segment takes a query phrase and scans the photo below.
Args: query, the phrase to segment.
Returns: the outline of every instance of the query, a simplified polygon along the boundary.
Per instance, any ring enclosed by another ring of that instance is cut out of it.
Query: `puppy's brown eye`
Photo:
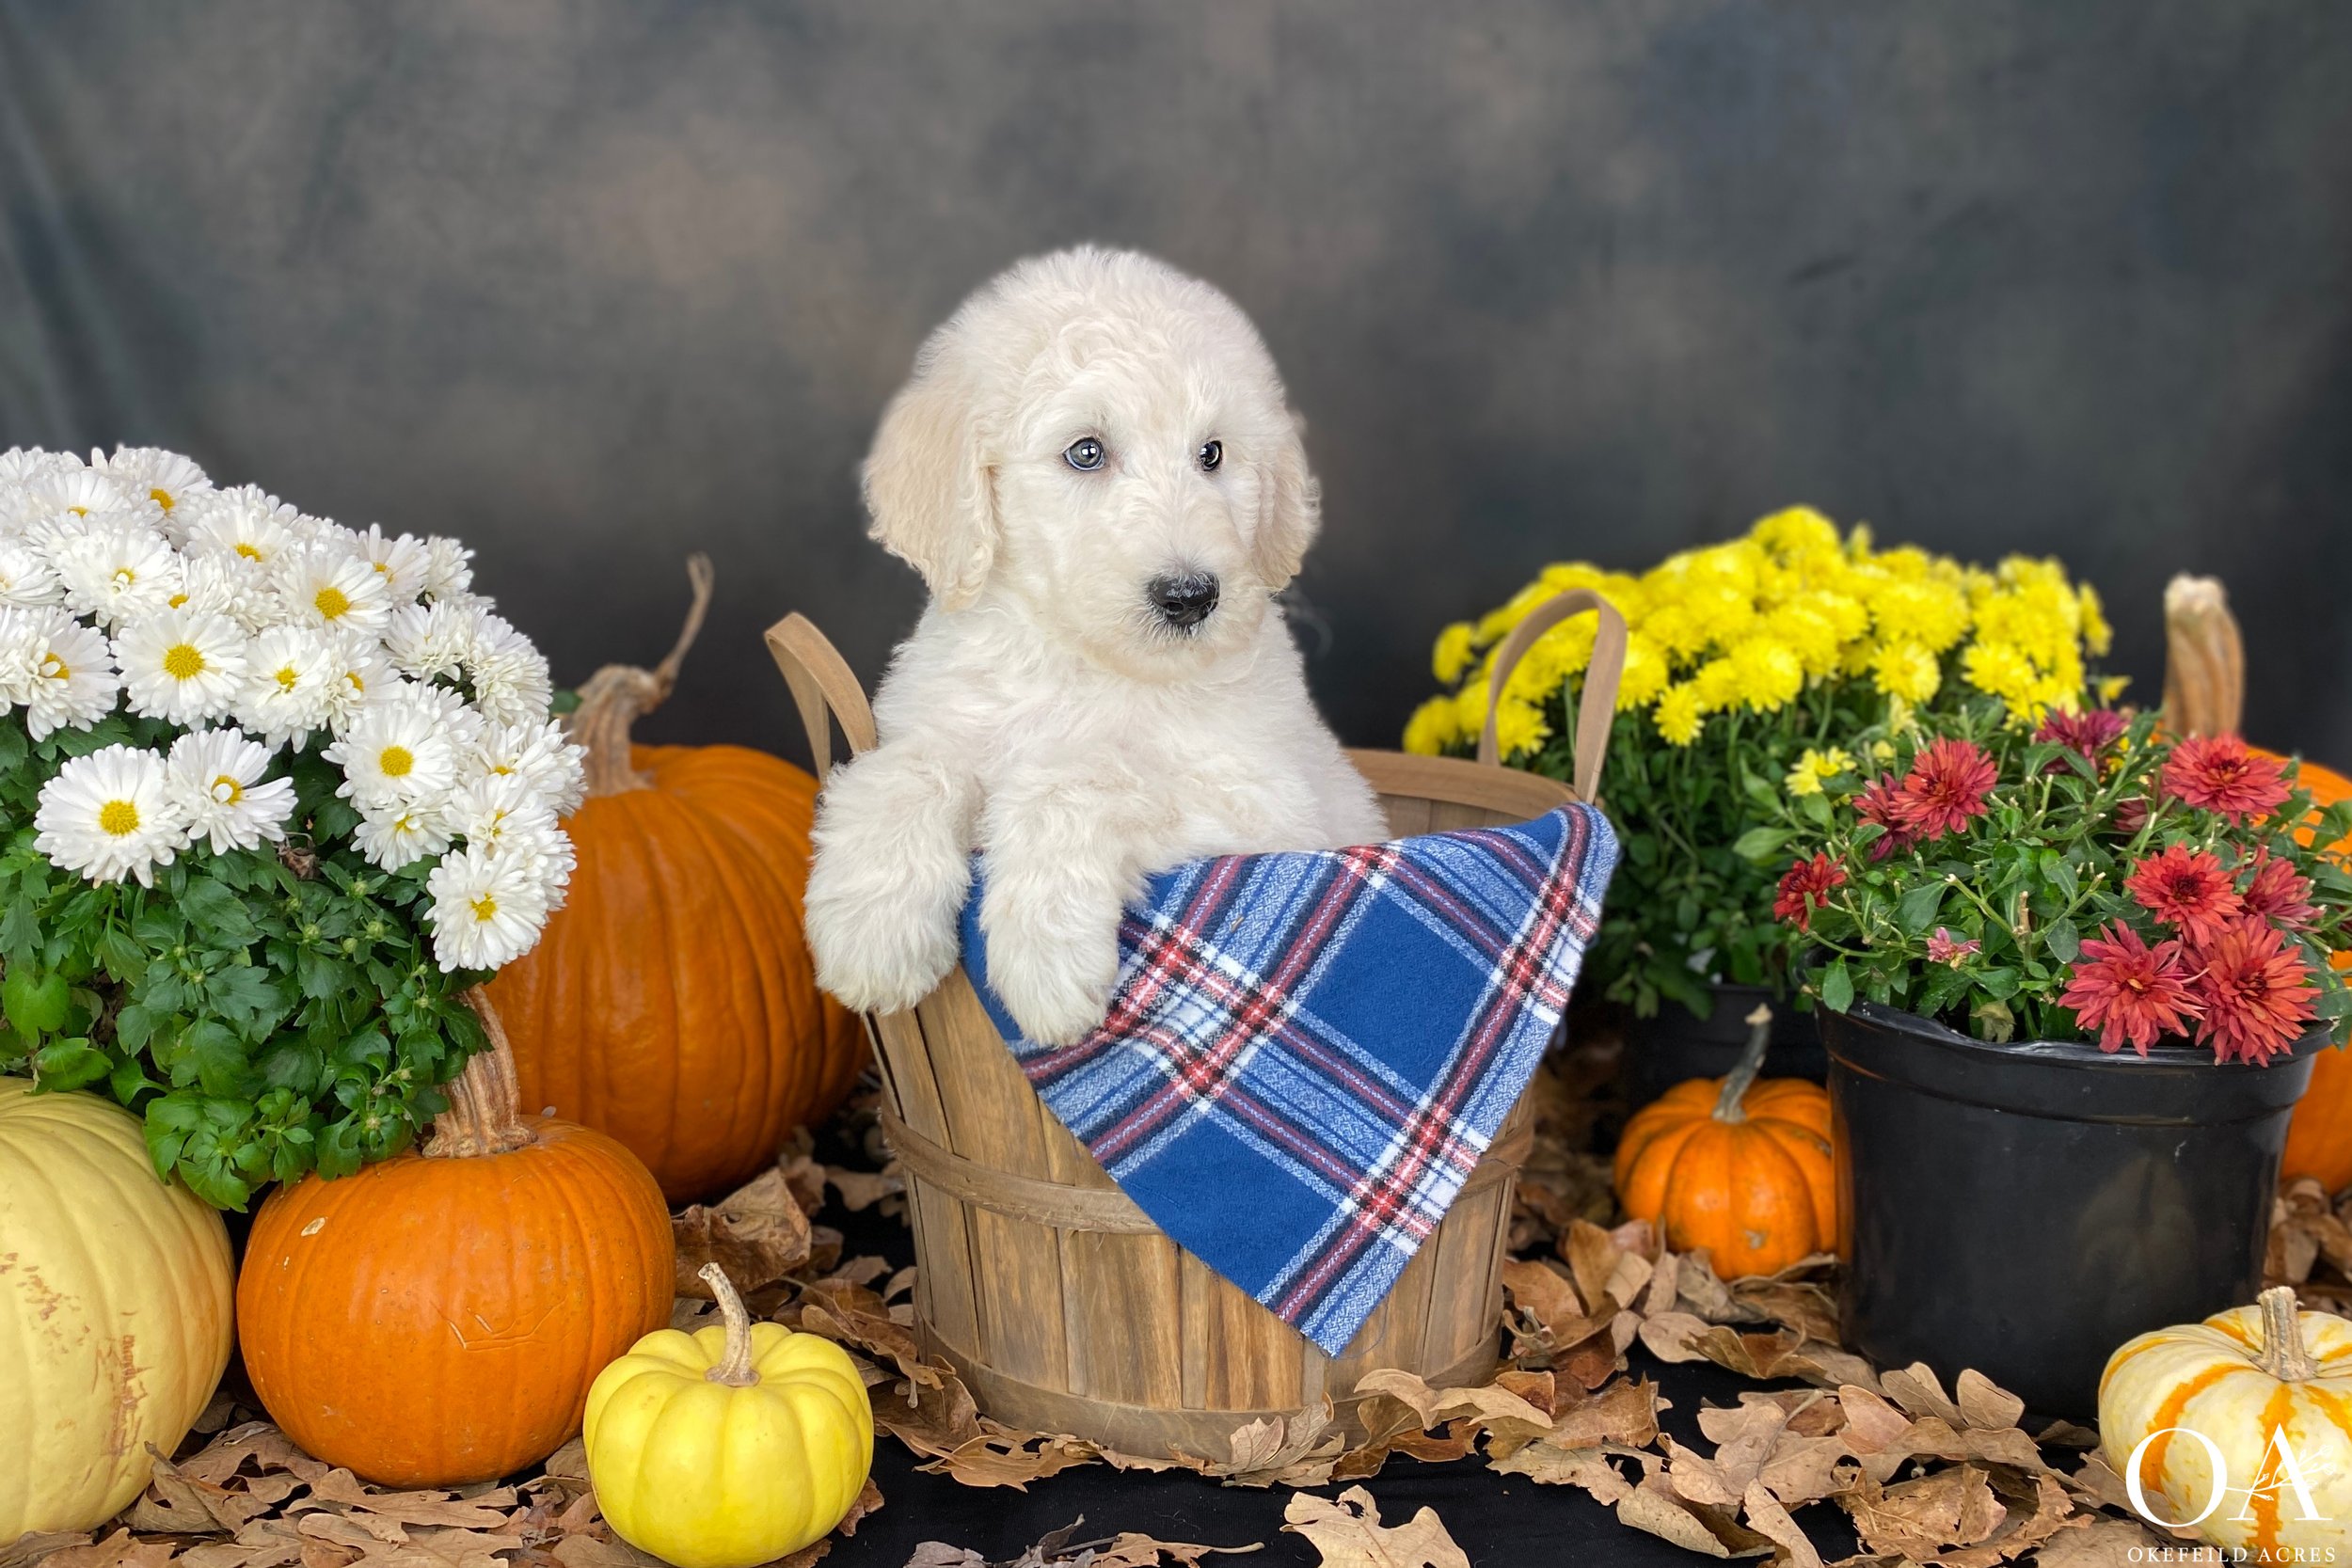
[[[1072,443],[1062,454],[1070,467],[1080,471],[1094,471],[1102,467],[1105,457],[1105,450],[1100,440],[1091,436],[1085,436]]]
[[[1198,450],[1197,460],[1200,467],[1206,472],[1214,472],[1221,466],[1222,449],[1221,441],[1212,439],[1204,444]]]

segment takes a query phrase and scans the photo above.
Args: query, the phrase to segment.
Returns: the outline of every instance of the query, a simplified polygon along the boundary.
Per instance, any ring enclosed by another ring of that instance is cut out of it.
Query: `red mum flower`
[[[1965,958],[1979,951],[1981,944],[1978,939],[1956,941],[1947,927],[1939,926],[1930,937],[1926,946],[1926,955],[1929,961],[1945,963],[1957,968]]]
[[[1899,810],[1905,826],[1925,840],[1964,829],[1971,818],[1985,814],[1985,798],[1998,778],[1994,760],[1974,742],[1942,736],[1915,759],[1899,792]]]
[[[2108,709],[2089,709],[2075,714],[2052,710],[2033,737],[2036,742],[2056,741],[2097,764],[2105,751],[2122,736],[2127,726],[2122,715]],[[2053,762],[2053,769],[2064,764]]]
[[[1782,876],[1772,911],[1775,918],[1793,922],[1802,929],[1809,929],[1810,913],[1826,901],[1827,894],[1847,881],[1846,872],[1824,853],[1816,853],[1810,862],[1798,861]]]
[[[2286,800],[2291,791],[2279,762],[2254,753],[2235,736],[2187,738],[2178,743],[2162,770],[2162,787],[2195,807],[2217,812],[2235,823],[2268,815]]]
[[[2182,959],[2182,943],[2173,940],[2162,941],[2152,950],[2131,927],[2112,921],[2096,937],[2084,940],[2067,989],[2058,1003],[2074,1011],[2079,1028],[2097,1031],[2100,1050],[2113,1053],[2127,1040],[2144,1057],[2150,1045],[2164,1036],[2184,1034],[2202,1010]]]
[[[2302,952],[2277,928],[2259,919],[2249,919],[2228,928],[2194,955],[2203,968],[2194,983],[2203,1011],[2197,1038],[2214,1042],[2217,1061],[2236,1059],[2264,1064],[2275,1053],[2287,1053],[2316,1015],[2312,1003],[2318,993]]]
[[[2242,896],[2245,911],[2289,929],[2308,929],[2319,912],[2310,901],[2313,884],[2296,871],[2291,862],[2272,858],[2266,847],[2258,851],[2252,863],[2253,875]]]
[[[1885,832],[1868,847],[1872,861],[1883,860],[1891,854],[1908,850],[1915,841],[1916,836],[1904,823],[1898,782],[1891,772],[1867,784],[1855,798],[1852,805],[1863,820],[1880,825]]]
[[[2161,853],[2142,858],[2126,879],[2124,886],[2133,897],[2160,922],[2175,927],[2193,945],[2204,943],[2235,922],[2244,911],[2243,900],[2217,858],[2208,850],[2191,853],[2185,846],[2174,845]]]
[[[2143,797],[2133,797],[2119,801],[2114,809],[2112,820],[2114,830],[2120,836],[2130,838],[2136,836],[2146,823],[2150,813],[2150,802]]]

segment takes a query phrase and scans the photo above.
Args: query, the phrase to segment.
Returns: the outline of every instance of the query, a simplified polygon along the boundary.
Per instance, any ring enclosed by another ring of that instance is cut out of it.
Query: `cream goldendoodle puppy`
[[[1317,714],[1274,596],[1294,575],[1319,525],[1319,496],[1270,356],[1242,310],[1216,290],[1146,256],[1085,247],[1024,261],[977,292],[920,349],[912,378],[885,411],[863,476],[873,537],[921,572],[932,600],[896,656],[874,703],[881,745],[833,773],[818,806],[805,913],[820,985],[853,1008],[884,1011],[912,1006],[954,965],[973,850],[985,869],[980,922],[993,986],[1029,1039],[1068,1043],[1101,1022],[1116,975],[1119,912],[1149,874],[1200,856],[1375,843],[1385,832],[1376,800]]]

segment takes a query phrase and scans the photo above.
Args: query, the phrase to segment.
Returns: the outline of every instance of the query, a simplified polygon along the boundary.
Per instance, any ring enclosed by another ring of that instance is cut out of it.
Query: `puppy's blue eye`
[[[1204,444],[1198,450],[1197,460],[1200,467],[1205,472],[1214,472],[1220,467],[1222,456],[1221,441],[1212,439]]]
[[[1071,444],[1062,454],[1069,467],[1080,471],[1094,471],[1102,467],[1106,454],[1103,443],[1095,437],[1084,436]]]

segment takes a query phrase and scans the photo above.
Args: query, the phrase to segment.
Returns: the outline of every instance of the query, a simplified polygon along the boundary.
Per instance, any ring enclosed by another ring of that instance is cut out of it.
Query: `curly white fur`
[[[980,918],[993,986],[1028,1038],[1067,1043],[1101,1022],[1116,975],[1119,912],[1151,873],[1205,855],[1329,847],[1378,840],[1385,831],[1376,800],[1315,711],[1273,595],[1294,576],[1319,523],[1319,496],[1271,358],[1247,317],[1222,294],[1147,256],[1083,247],[1024,261],[976,293],[921,348],[913,377],[885,412],[864,473],[872,536],[922,573],[933,600],[894,659],[874,704],[882,744],[833,774],[818,805],[806,916],[820,985],[854,1009],[911,1007],[953,967],[971,851],[981,852],[987,885]],[[1151,584],[1180,577],[1216,578],[1216,607],[1196,626],[1176,626],[1154,607]],[[1063,453],[1085,436],[1106,450],[1098,471],[1077,471]],[[1223,451],[1213,471],[1199,457],[1213,439]]]

